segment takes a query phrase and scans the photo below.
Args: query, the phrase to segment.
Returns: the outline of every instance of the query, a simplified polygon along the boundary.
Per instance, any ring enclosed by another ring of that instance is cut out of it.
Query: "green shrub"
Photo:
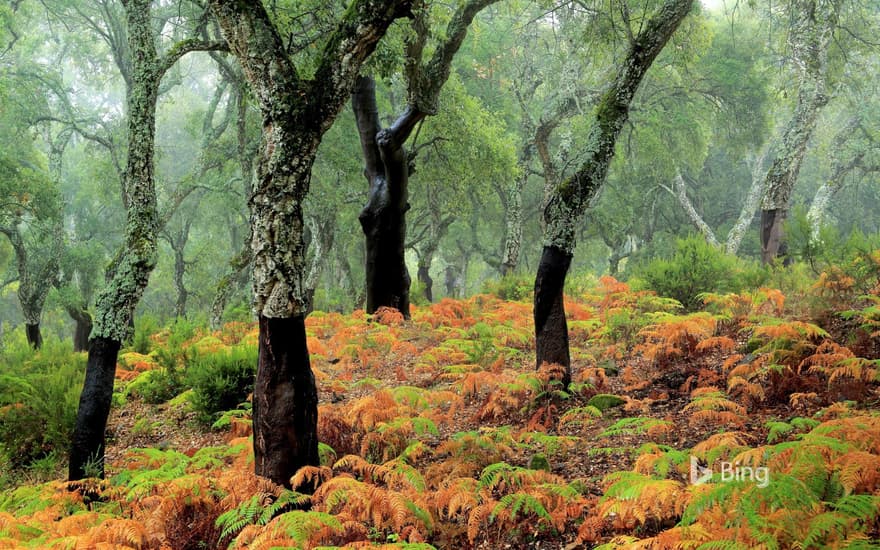
[[[520,301],[530,299],[533,294],[534,288],[534,275],[520,274],[509,274],[497,280],[487,280],[483,286],[483,292],[494,295],[503,300],[507,300]]]
[[[25,469],[40,461],[45,462],[48,457],[67,451],[75,422],[80,392],[84,375],[86,359],[85,355],[74,353],[70,345],[49,338],[41,350],[26,358],[16,355],[21,361],[10,361],[4,364],[4,374],[0,375],[0,460],[14,469]],[[10,358],[5,353],[3,359]]]
[[[207,425],[213,424],[222,412],[236,408],[238,404],[243,402],[253,390],[257,361],[257,352],[252,346],[236,346],[227,351],[203,355],[197,355],[190,358],[185,377],[193,390],[190,399],[200,421]]]
[[[701,236],[691,236],[677,241],[675,250],[669,258],[656,258],[634,268],[635,276],[642,280],[648,288],[655,290],[659,295],[677,299],[688,312],[698,309],[703,302],[698,295],[708,292],[718,293],[729,292],[739,292],[748,285],[756,284],[764,279],[763,270],[753,264],[727,254],[709,244]]]
[[[141,354],[148,354],[152,348],[153,343],[149,337],[159,330],[160,324],[156,318],[150,315],[142,315],[135,320],[134,331],[132,338],[131,345],[132,350]]]

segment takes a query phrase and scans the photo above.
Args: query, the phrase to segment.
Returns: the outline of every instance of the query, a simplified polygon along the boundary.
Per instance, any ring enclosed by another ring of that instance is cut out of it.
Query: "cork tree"
[[[764,179],[764,193],[761,205],[761,257],[763,263],[771,263],[778,256],[783,237],[783,223],[787,216],[793,192],[809,142],[817,123],[820,112],[830,99],[827,78],[829,49],[834,39],[843,0],[798,0],[790,4],[790,18],[789,41],[798,81],[798,90],[795,108],[782,134],[778,151],[774,157]]]
[[[609,165],[613,157],[617,138],[629,115],[630,104],[645,74],[692,7],[694,0],[666,0],[630,39],[627,52],[617,67],[616,73],[610,85],[601,95],[595,108],[581,164],[573,174],[561,180],[548,194],[544,217],[545,224],[543,249],[535,280],[534,315],[536,338],[536,362],[538,367],[545,363],[561,365],[565,370],[562,382],[567,386],[571,380],[571,365],[563,297],[563,290],[567,273],[572,259],[578,222],[605,181]]]
[[[126,47],[114,49],[116,61],[125,81],[128,149],[124,171],[122,195],[126,212],[125,238],[107,275],[107,283],[97,296],[92,332],[90,336],[86,375],[78,409],[69,462],[69,478],[73,480],[89,476],[104,476],[105,430],[110,408],[118,353],[123,342],[128,336],[134,311],[144,292],[157,259],[157,239],[160,222],[154,177],[154,152],[156,103],[162,78],[184,54],[193,51],[216,49],[223,44],[198,38],[187,38],[176,42],[160,54],[160,35],[151,16],[152,0],[122,0]]]
[[[250,202],[254,307],[259,323],[259,359],[253,399],[255,473],[289,487],[292,475],[303,465],[318,465],[317,416],[317,391],[306,344],[305,319],[309,302],[306,290],[303,202],[307,194],[312,168],[321,139],[349,98],[360,69],[394,20],[410,14],[410,0],[353,0],[324,37],[317,56],[297,64],[262,1],[210,0],[209,4],[232,51],[240,63],[262,115],[262,139],[258,154]]]
[[[406,230],[406,212],[410,207],[408,199],[408,182],[412,158],[404,145],[418,125],[427,117],[437,113],[440,93],[450,74],[452,62],[467,34],[468,28],[479,11],[498,0],[469,0],[459,6],[452,15],[445,34],[446,38],[436,45],[430,57],[425,54],[431,32],[430,9],[421,1],[413,8],[412,33],[406,39],[403,71],[407,84],[407,101],[403,111],[388,128],[381,128],[376,100],[375,83],[372,77],[360,75],[352,97],[352,106],[355,113],[365,164],[364,172],[369,184],[368,201],[358,216],[366,239],[366,311],[370,313],[383,306],[397,309],[409,319],[409,289],[411,280],[405,262]]]

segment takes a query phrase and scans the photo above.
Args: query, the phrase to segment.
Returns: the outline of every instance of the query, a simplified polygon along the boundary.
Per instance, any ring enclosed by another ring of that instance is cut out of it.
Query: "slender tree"
[[[764,185],[765,192],[761,206],[761,229],[762,263],[770,263],[777,257],[783,237],[783,223],[787,215],[793,192],[808,143],[815,127],[820,110],[829,102],[826,79],[828,51],[834,37],[843,0],[796,0],[791,3],[790,12],[791,21],[790,40],[793,60],[799,76],[798,95],[794,112],[783,133],[780,146],[767,172]]]
[[[565,368],[564,384],[568,385],[571,380],[568,334],[563,301],[563,288],[574,250],[577,222],[604,182],[620,131],[628,118],[630,104],[646,72],[691,8],[694,0],[667,0],[631,40],[625,57],[620,64],[615,77],[610,86],[602,95],[596,107],[583,162],[576,172],[554,187],[550,193],[544,213],[544,245],[535,281],[534,314],[536,337],[536,363],[539,368],[544,363],[560,364]]]
[[[127,214],[124,244],[115,259],[106,285],[98,295],[90,342],[85,381],[80,399],[69,462],[69,479],[74,480],[91,475],[104,476],[105,429],[110,408],[118,351],[129,333],[134,310],[142,296],[156,262],[157,238],[161,223],[153,174],[156,104],[162,78],[183,55],[192,51],[216,49],[222,47],[220,43],[189,38],[177,43],[161,56],[158,51],[156,35],[151,17],[151,0],[123,0],[127,32],[127,47],[118,51],[128,53],[117,61],[125,74],[128,133],[128,151],[123,180],[123,196]]]

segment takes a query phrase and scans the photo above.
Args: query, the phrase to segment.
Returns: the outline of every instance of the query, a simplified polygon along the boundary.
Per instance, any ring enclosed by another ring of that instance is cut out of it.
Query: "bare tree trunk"
[[[668,0],[643,26],[638,34],[631,42],[626,58],[622,61],[612,85],[600,98],[587,142],[591,147],[586,153],[584,162],[575,174],[552,189],[544,214],[545,226],[543,251],[535,281],[534,316],[537,348],[536,361],[537,369],[544,363],[557,363],[564,367],[565,373],[562,381],[567,387],[571,381],[571,367],[568,349],[568,335],[563,302],[563,290],[575,243],[576,223],[604,182],[618,136],[628,117],[630,103],[644,75],[691,8],[694,0]]]
[[[410,108],[388,129],[382,130],[379,121],[375,92],[375,83],[372,78],[360,76],[352,95],[352,104],[355,114],[366,164],[365,171],[370,187],[369,198],[359,217],[366,239],[366,312],[373,313],[380,307],[394,307],[409,319],[409,289],[411,280],[405,264],[406,213],[410,207],[408,200],[408,179],[409,169],[407,155],[403,146],[416,124],[427,115]]]

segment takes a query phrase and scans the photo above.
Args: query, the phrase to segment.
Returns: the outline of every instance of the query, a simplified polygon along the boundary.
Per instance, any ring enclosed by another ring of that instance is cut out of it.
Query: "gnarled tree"
[[[181,40],[161,56],[157,49],[158,35],[154,30],[151,15],[151,0],[123,0],[127,29],[127,48],[119,49],[119,64],[126,82],[128,152],[123,181],[123,195],[127,216],[124,242],[114,261],[107,284],[98,295],[89,347],[86,375],[80,399],[69,462],[69,479],[74,480],[91,475],[104,476],[105,429],[110,409],[118,352],[130,329],[130,322],[156,263],[157,239],[160,223],[153,172],[154,168],[155,112],[161,78],[185,53],[222,47],[220,43],[193,39]]]
[[[429,35],[428,9],[422,5],[414,10],[413,25],[414,35],[407,40],[404,72],[407,83],[407,106],[391,126],[384,129],[380,125],[373,78],[366,76],[359,77],[352,100],[365,161],[365,175],[370,185],[368,201],[359,217],[366,239],[366,312],[371,313],[383,306],[396,308],[408,319],[410,277],[405,264],[406,228],[405,215],[408,209],[408,182],[411,158],[403,146],[419,122],[437,112],[440,93],[449,76],[451,64],[465,37],[469,26],[479,11],[498,0],[468,0],[455,11],[447,28],[445,41],[438,45],[429,60],[423,60],[423,54]]]
[[[239,60],[262,113],[262,137],[250,201],[255,309],[259,319],[259,362],[253,400],[255,473],[287,486],[299,467],[318,464],[317,417],[317,392],[306,345],[305,318],[308,304],[305,282],[305,256],[303,206],[319,142],[350,96],[357,73],[393,20],[409,14],[410,0],[353,0],[327,37],[311,78],[305,78],[295,64],[261,1],[211,0],[209,4],[234,55]]]
[[[796,0],[791,3],[790,12],[791,22],[790,35],[791,53],[799,79],[798,94],[794,112],[783,133],[780,147],[766,175],[764,186],[765,192],[761,207],[761,229],[762,263],[770,263],[777,257],[783,238],[783,222],[787,216],[792,194],[809,141],[815,127],[820,110],[829,102],[826,78],[828,50],[837,27],[842,0]]]

